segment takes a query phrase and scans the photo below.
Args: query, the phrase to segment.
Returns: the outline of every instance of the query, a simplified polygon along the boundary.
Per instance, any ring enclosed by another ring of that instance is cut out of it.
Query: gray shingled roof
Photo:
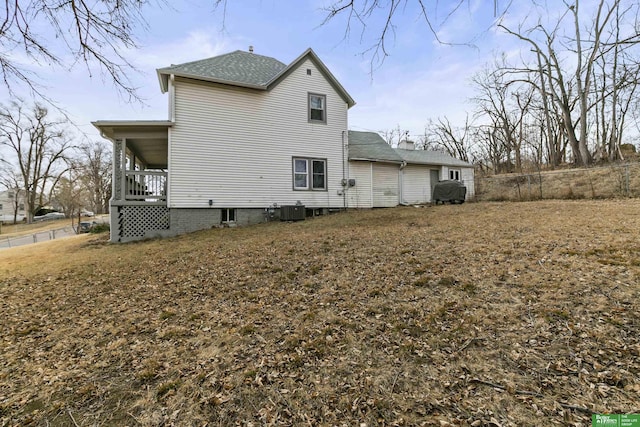
[[[244,85],[264,86],[286,68],[285,64],[273,58],[238,50],[230,53],[210,58],[162,68],[157,71],[162,74],[171,74],[205,78],[209,80],[222,82],[237,83]]]
[[[401,157],[401,158],[409,164],[417,164],[440,165],[463,167],[473,167],[473,165],[453,157],[443,152],[426,150],[417,150],[397,149],[395,150]]]
[[[304,60],[309,59],[315,64],[327,80],[351,108],[356,103],[310,47],[290,64],[286,65],[273,58],[239,50],[212,58],[157,69],[161,90],[164,94],[168,89],[169,85],[168,81],[171,75],[179,77],[250,88],[260,90],[270,90],[297,68]]]
[[[372,132],[350,131],[348,133],[349,152],[348,156],[349,160],[361,160],[380,161],[398,163],[402,163],[403,159],[399,156],[393,148],[386,143],[378,133]]]
[[[455,158],[445,153],[436,151],[418,150],[394,149],[376,132],[349,131],[349,160],[363,160],[388,162],[414,164],[441,165],[463,167],[474,167],[470,164]]]

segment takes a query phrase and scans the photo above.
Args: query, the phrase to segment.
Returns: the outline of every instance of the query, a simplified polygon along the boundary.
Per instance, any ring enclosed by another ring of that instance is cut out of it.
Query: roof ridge
[[[251,55],[276,61],[281,64],[287,66],[283,62],[275,58],[269,56],[258,54],[252,52],[248,52],[238,49],[237,50],[209,57],[177,64],[172,64],[169,66],[160,68],[157,70],[165,70],[181,66],[186,66],[206,61],[213,59],[226,57],[231,55],[240,53],[241,54]]]

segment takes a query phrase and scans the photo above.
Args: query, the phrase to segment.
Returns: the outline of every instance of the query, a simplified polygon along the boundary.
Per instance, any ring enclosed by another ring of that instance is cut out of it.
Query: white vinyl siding
[[[407,165],[402,171],[402,201],[411,204],[419,204],[428,203],[431,199],[430,169],[426,166],[414,165]]]
[[[398,191],[399,189],[399,165],[394,164],[372,163],[372,191],[373,207],[393,207],[398,205],[399,199]]]
[[[460,181],[464,184],[467,189],[466,195],[466,199],[468,200],[475,196],[474,173],[474,169],[472,168],[443,166],[443,176],[447,177],[447,179],[450,179],[450,171],[459,171]]]
[[[214,201],[212,207],[264,208],[275,203],[281,205],[301,203],[309,207],[344,207],[343,197],[338,194],[343,176],[343,134],[347,129],[347,104],[326,80],[311,60],[306,60],[274,88],[269,92],[193,82],[175,78],[175,124],[170,131],[169,152],[169,208],[209,207],[208,200]],[[292,184],[292,157],[326,159],[326,191],[294,191]],[[326,123],[310,123],[308,119],[308,93],[326,94]],[[306,69],[312,69],[311,75],[307,75]]]
[[[474,168],[461,168],[461,180],[465,185],[467,189],[466,197],[467,201],[475,196],[474,172]]]
[[[372,163],[363,161],[354,161],[349,163],[349,179],[355,179],[355,186],[351,187],[347,189],[347,195],[348,207],[353,208],[372,208],[372,189],[371,185],[372,173]]]

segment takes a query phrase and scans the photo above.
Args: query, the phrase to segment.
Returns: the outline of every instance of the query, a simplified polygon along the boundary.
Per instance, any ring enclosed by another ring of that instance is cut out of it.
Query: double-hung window
[[[327,120],[326,113],[326,95],[310,93],[308,95],[308,118],[309,122],[316,123],[322,123],[326,124]]]
[[[293,158],[293,186],[294,190],[327,190],[326,163],[326,159],[298,158]]]

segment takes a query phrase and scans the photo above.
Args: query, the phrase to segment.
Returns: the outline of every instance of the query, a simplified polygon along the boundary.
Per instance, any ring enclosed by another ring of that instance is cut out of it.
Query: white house
[[[432,202],[431,194],[436,183],[441,180],[452,179],[462,181],[467,189],[467,199],[474,197],[474,172],[473,165],[457,159],[445,153],[435,151],[415,150],[412,143],[402,142],[398,148],[393,148],[383,140],[381,136],[374,132],[363,132],[349,131],[348,155],[349,163],[349,179],[355,179],[355,185],[347,190],[348,207],[364,208],[381,207],[392,207],[401,204],[423,204]]]
[[[19,189],[8,189],[4,191],[0,191],[0,222],[14,223],[14,221],[20,221],[24,220],[26,214],[25,207],[24,192]]]
[[[168,94],[169,120],[149,121],[98,121],[93,123],[114,145],[113,195],[111,202],[111,241],[128,241],[148,237],[174,235],[228,223],[243,225],[265,221],[272,217],[321,212],[352,207],[394,206],[403,201],[404,190],[398,183],[408,162],[403,160],[397,150],[394,158],[361,159],[353,154],[357,144],[351,145],[348,129],[348,109],[356,103],[313,51],[309,49],[288,65],[272,58],[256,54],[250,49],[157,70],[161,91]],[[436,166],[430,163],[413,162],[425,171]],[[429,201],[428,193],[422,192],[424,201]]]
[[[342,192],[346,171],[347,110],[356,103],[310,48],[288,65],[269,57],[241,51],[157,70],[161,89],[169,98],[169,119],[162,121],[98,121],[93,124],[114,143],[113,198],[111,202],[112,241],[123,241],[157,235],[171,235],[210,227],[225,221],[246,224],[264,221],[267,207],[302,204],[308,209],[336,209],[346,207]]]

